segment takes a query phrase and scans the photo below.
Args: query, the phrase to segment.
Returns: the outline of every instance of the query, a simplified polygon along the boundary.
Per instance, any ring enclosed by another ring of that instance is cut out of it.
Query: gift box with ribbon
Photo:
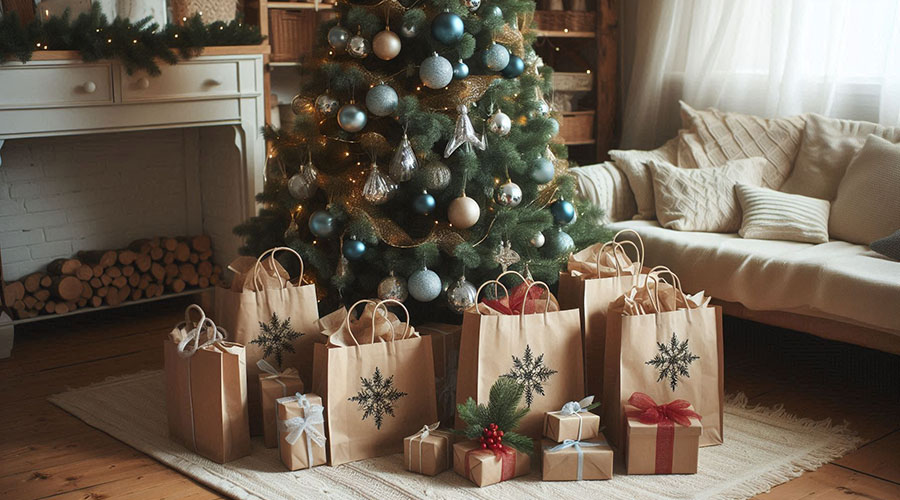
[[[572,401],[565,404],[561,410],[545,413],[543,436],[559,444],[567,440],[581,441],[593,439],[600,435],[600,417],[588,411],[600,405],[593,402],[593,396],[589,396],[579,401]]]
[[[438,416],[443,426],[453,426],[456,409],[456,391],[457,371],[460,343],[461,325],[455,325],[436,323],[428,323],[417,328],[420,334],[432,337],[432,347],[434,355],[434,365],[437,400]]]
[[[496,450],[484,449],[478,441],[469,440],[456,443],[453,447],[454,457],[453,462],[454,472],[468,479],[478,486],[483,487],[530,473],[530,456],[507,446],[503,446]]]
[[[702,429],[700,415],[695,412],[689,402],[682,400],[675,400],[667,404],[657,405],[655,401],[646,394],[636,392],[629,399],[625,411],[627,421],[626,440],[626,469],[628,474],[693,474],[697,472],[699,442]]]
[[[404,439],[404,460],[407,470],[429,476],[433,476],[448,469],[452,462],[452,455],[453,435],[448,431],[438,429],[440,422],[425,426],[417,433]]]
[[[257,366],[262,372],[258,376],[261,398],[265,447],[272,448],[277,447],[278,437],[276,415],[277,411],[276,402],[279,398],[283,398],[296,393],[304,393],[304,384],[300,379],[298,371],[294,368],[288,368],[280,373],[269,363],[263,359],[257,360]]]
[[[597,439],[585,440],[566,439],[561,443],[557,443],[545,438],[542,443],[542,480],[547,481],[582,480],[607,480],[613,477],[613,451],[603,437]]]
[[[314,394],[302,394],[298,393],[292,396],[277,399],[278,436],[278,446],[282,462],[290,471],[309,468],[326,463],[326,439],[324,431],[324,410],[321,397]]]

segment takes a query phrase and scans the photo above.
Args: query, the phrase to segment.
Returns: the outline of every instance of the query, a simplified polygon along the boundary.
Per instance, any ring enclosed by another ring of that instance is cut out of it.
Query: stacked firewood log
[[[56,259],[46,266],[46,272],[32,273],[19,280],[3,284],[5,302],[19,319],[46,314],[62,314],[81,308],[119,305],[123,302],[157,297],[167,293],[179,293],[192,288],[205,288],[221,282],[222,268],[212,262],[211,239],[205,235],[190,237],[160,237],[136,240],[123,249],[84,251],[78,252],[75,258]]]

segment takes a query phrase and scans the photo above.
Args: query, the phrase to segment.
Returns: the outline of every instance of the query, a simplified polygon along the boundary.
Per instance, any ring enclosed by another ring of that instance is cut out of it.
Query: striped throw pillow
[[[828,241],[828,222],[830,207],[829,201],[799,195],[784,193],[766,188],[737,183],[735,191],[743,212],[741,229],[738,234],[744,238],[794,241],[814,243],[824,243]]]

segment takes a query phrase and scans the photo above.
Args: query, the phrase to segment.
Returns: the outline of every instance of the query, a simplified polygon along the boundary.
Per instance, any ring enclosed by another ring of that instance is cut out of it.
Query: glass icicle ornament
[[[294,198],[301,201],[308,199],[314,194],[317,189],[317,185],[318,171],[312,163],[311,154],[307,162],[299,167],[298,173],[294,174],[288,181],[287,185],[289,194]]]
[[[444,153],[444,158],[449,158],[459,147],[465,145],[467,151],[471,151],[472,146],[483,151],[486,147],[484,137],[480,137],[475,133],[474,128],[468,115],[468,104],[460,104],[457,108],[459,115],[456,122],[453,135],[447,144]]]
[[[398,187],[390,178],[381,173],[376,163],[372,161],[369,174],[364,184],[362,193],[364,198],[372,204],[379,205],[389,201]]]
[[[399,147],[393,156],[389,165],[389,174],[392,179],[397,182],[404,182],[410,180],[415,173],[418,167],[418,161],[405,132]]]

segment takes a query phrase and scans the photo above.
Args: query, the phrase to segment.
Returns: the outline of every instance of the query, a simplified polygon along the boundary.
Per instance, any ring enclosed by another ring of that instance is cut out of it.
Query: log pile
[[[17,320],[47,314],[62,314],[81,308],[119,305],[124,302],[156,297],[169,293],[178,293],[189,289],[213,286],[221,282],[222,268],[212,262],[211,239],[205,235],[190,237],[160,237],[136,240],[123,249],[83,251],[77,253],[75,258],[56,259],[48,264],[45,272],[35,272],[15,281],[3,284],[4,301],[11,309]]]

